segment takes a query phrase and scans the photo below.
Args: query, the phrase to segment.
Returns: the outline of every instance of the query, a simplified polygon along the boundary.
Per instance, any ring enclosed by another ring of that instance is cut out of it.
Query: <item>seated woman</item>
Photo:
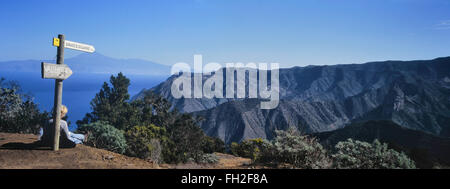
[[[87,140],[87,133],[86,135],[80,134],[76,134],[69,131],[67,122],[66,121],[61,119],[60,122],[60,128],[65,134],[67,138],[68,139],[76,144],[81,144]],[[61,118],[65,117],[68,111],[67,107],[63,105],[61,105]],[[45,134],[43,128],[41,128],[40,131],[39,136],[39,140],[41,140],[41,137]],[[53,127],[53,119],[50,119],[46,127]],[[52,129],[44,129],[48,131],[52,131]]]

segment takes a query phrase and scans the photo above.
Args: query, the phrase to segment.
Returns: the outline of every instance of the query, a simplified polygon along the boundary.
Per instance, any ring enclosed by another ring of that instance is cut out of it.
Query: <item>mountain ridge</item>
[[[368,62],[370,63],[284,68],[280,69],[280,105],[272,110],[262,110],[254,106],[256,99],[208,99],[202,98],[198,99],[188,98],[174,99],[170,93],[170,85],[177,76],[172,76],[164,82],[150,90],[161,95],[173,103],[173,108],[206,118],[200,125],[208,135],[217,136],[227,143],[236,142],[250,138],[272,138],[274,129],[282,129],[294,126],[309,133],[329,131],[341,128],[355,121],[383,119],[391,120],[403,127],[449,138],[450,106],[450,57],[443,57],[429,60]],[[141,94],[137,94],[134,99],[139,98]],[[209,78],[204,76],[204,80]]]

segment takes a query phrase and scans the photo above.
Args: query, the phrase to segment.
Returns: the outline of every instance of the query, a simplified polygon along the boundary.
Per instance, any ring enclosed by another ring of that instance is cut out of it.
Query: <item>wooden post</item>
[[[55,133],[54,134],[54,138],[53,151],[59,151],[60,128],[61,114],[62,94],[63,80],[61,79],[55,79],[55,86],[54,105],[54,110],[53,117],[54,129]],[[60,43],[57,49],[57,64],[64,64],[64,52],[65,36],[61,34],[57,36],[60,40]]]
[[[65,36],[59,33],[58,38],[53,38],[53,46],[57,46],[57,64],[55,65],[43,62],[41,64],[41,69],[42,78],[55,79],[54,111],[53,113],[54,133],[53,150],[58,152],[59,148],[60,130],[61,114],[62,94],[63,80],[67,79],[72,73],[72,70],[66,65],[64,65],[64,49],[67,48],[91,53],[95,52],[94,46],[76,42],[65,40]]]

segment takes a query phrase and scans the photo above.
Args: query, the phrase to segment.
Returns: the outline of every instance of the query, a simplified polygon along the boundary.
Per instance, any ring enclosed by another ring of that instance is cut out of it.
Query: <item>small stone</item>
[[[114,158],[114,156],[110,155],[103,155],[103,160],[113,160]]]

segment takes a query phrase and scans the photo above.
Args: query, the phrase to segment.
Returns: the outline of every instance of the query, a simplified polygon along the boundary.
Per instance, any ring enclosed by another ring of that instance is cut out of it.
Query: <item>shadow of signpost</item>
[[[16,142],[12,142],[6,143],[0,146],[0,149],[19,150],[52,150],[53,144],[53,138],[52,136],[48,134],[44,134],[40,140],[30,143]],[[73,141],[69,140],[63,130],[61,130],[60,133],[60,137],[59,144],[60,148],[74,148],[77,146],[76,145]],[[44,133],[53,133],[50,131],[44,131]]]
[[[19,150],[49,150],[53,149],[49,146],[41,145],[43,144],[39,141],[38,141],[31,143],[27,143],[13,142],[7,143],[0,146],[0,149]]]

